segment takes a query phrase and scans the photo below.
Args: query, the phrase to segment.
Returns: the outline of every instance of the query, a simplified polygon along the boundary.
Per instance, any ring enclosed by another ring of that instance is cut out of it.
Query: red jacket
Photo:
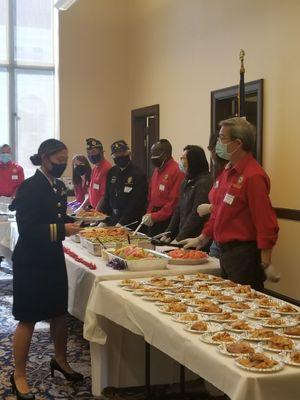
[[[92,207],[96,208],[98,204],[102,199],[105,193],[106,184],[106,180],[107,174],[111,167],[111,163],[104,159],[100,162],[100,164],[94,167],[92,171],[91,178],[91,180],[89,190],[89,201]]]
[[[168,220],[172,215],[177,205],[179,198],[181,184],[186,176],[179,170],[178,162],[177,164],[172,157],[161,169],[155,168],[149,184],[148,203],[147,213],[151,213],[153,221],[156,222]]]
[[[24,180],[24,172],[22,167],[14,162],[10,162],[6,164],[0,162],[0,196],[14,197],[17,190],[20,185]]]
[[[237,240],[242,241],[257,241],[258,248],[263,249],[271,248],[276,244],[278,233],[278,226],[276,216],[271,204],[269,196],[270,186],[269,178],[263,169],[250,153],[232,167],[228,164],[217,180],[214,188],[213,199],[213,208],[211,216],[201,233],[212,238],[221,244]]]

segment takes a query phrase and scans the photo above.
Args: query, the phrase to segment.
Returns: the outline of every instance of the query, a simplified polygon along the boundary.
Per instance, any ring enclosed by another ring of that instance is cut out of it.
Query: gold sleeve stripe
[[[53,224],[50,224],[50,241],[53,242],[54,241],[53,234]]]
[[[58,238],[57,235],[57,224],[53,224],[54,236],[54,240],[56,243]]]

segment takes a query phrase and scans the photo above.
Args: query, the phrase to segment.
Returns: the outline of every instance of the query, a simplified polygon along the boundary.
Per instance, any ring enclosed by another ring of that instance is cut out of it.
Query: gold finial
[[[245,52],[243,49],[241,49],[239,55],[239,57],[241,64],[240,72],[243,73],[245,72],[244,64],[244,60]]]

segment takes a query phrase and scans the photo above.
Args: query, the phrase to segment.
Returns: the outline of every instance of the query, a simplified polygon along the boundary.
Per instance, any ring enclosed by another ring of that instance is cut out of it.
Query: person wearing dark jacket
[[[103,222],[99,226],[111,225],[109,226],[121,226],[129,224],[136,221],[140,221],[145,211],[147,199],[147,182],[146,177],[140,168],[133,164],[130,157],[130,150],[127,144],[124,140],[115,141],[111,146],[111,151],[115,166],[110,169],[107,176],[105,194],[99,208],[100,211],[110,216]]]
[[[181,186],[179,202],[167,229],[170,233],[162,237],[161,241],[168,243],[175,239],[178,241],[191,237],[196,237],[201,231],[208,217],[198,217],[197,208],[200,204],[208,202],[208,196],[211,186],[211,178],[209,172],[209,166],[204,151],[201,147],[194,145],[189,145],[184,148],[183,154],[180,159],[180,168],[185,174],[185,179]]]
[[[78,233],[80,229],[66,213],[67,203],[67,192],[64,183],[58,179],[64,171],[67,164],[68,152],[66,147],[61,141],[50,139],[43,142],[39,148],[38,153],[31,157],[32,164],[40,166],[35,175],[24,181],[19,188],[9,209],[15,210],[19,233],[19,237],[13,255],[13,315],[19,322],[14,335],[13,345],[15,364],[15,370],[10,379],[13,391],[19,399],[35,399],[34,395],[30,392],[26,377],[26,362],[36,321],[50,320],[50,331],[54,344],[55,356],[51,361],[49,366],[53,377],[54,369],[62,372],[67,380],[76,381],[83,379],[82,375],[72,370],[66,359],[67,335],[66,315],[68,307],[68,283],[62,241],[68,236]]]

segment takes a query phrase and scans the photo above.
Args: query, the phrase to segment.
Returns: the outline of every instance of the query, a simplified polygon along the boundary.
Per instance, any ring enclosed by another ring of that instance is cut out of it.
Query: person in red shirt
[[[89,189],[89,194],[88,201],[92,208],[97,209],[100,205],[105,193],[107,173],[112,167],[110,163],[104,157],[104,152],[102,144],[99,140],[91,138],[86,140],[88,160],[95,166],[92,170],[91,179]]]
[[[151,178],[149,186],[147,211],[142,220],[143,224],[148,227],[148,235],[153,236],[164,232],[168,226],[171,218],[177,205],[179,198],[181,185],[185,177],[184,173],[180,171],[178,163],[172,158],[172,147],[169,141],[165,139],[161,139],[151,147],[151,160],[154,166],[156,167]]]
[[[180,242],[187,247],[203,247],[211,237],[220,245],[220,264],[223,277],[242,284],[248,284],[258,290],[263,290],[266,277],[272,281],[278,281],[279,277],[271,263],[272,249],[276,243],[279,230],[275,213],[272,207],[269,196],[270,188],[270,180],[266,173],[260,165],[254,158],[251,152],[255,142],[255,129],[246,119],[236,117],[220,122],[220,128],[219,139],[216,145],[216,154],[230,155],[230,161],[220,175],[214,195],[214,203],[211,215],[200,236],[195,239],[190,239]]]
[[[12,162],[11,148],[9,145],[5,144],[0,147],[0,196],[10,197],[14,197],[19,186],[24,180],[24,172],[22,167],[16,163]]]

